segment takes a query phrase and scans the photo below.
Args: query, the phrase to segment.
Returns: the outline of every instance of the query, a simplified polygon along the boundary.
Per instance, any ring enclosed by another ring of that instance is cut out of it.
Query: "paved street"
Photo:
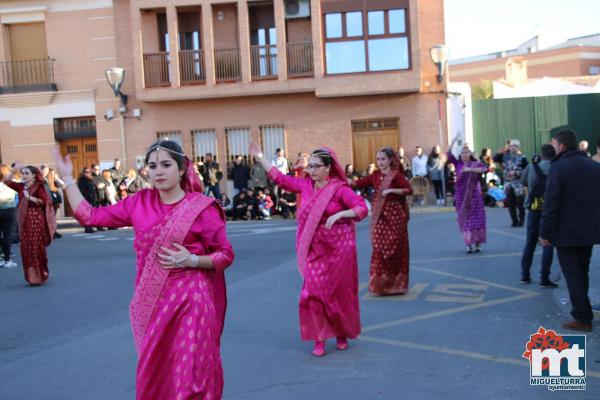
[[[596,399],[600,398],[600,324],[596,319],[594,332],[587,335],[587,391],[552,393],[543,386],[529,386],[529,363],[521,357],[526,341],[541,326],[561,332],[560,323],[569,318],[565,282],[560,279],[558,289],[538,288],[539,253],[534,261],[532,285],[521,285],[519,261],[525,234],[524,228],[509,228],[507,210],[488,209],[488,243],[480,254],[466,255],[453,212],[430,212],[426,209],[412,215],[410,226],[411,254],[411,292],[405,296],[373,298],[366,293],[370,252],[367,220],[359,225],[358,234],[363,334],[346,352],[338,352],[330,342],[324,359],[311,357],[312,343],[299,341],[297,302],[301,281],[296,269],[294,248],[295,222],[282,220],[229,223],[229,236],[236,252],[235,264],[227,271],[229,306],[222,348],[225,377],[225,399],[484,399]],[[51,280],[44,287],[27,287],[20,268],[0,271],[0,400],[134,400],[135,354],[127,315],[134,273],[133,231],[126,229],[84,236],[79,228],[64,229],[65,236],[49,248]],[[600,299],[600,249],[596,248],[592,261],[591,284],[594,299]],[[551,275],[557,280],[559,270],[556,259]]]

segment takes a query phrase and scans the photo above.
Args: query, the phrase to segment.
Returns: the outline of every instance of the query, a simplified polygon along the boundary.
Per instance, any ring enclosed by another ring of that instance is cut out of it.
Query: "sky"
[[[539,33],[551,44],[559,43],[569,38],[600,33],[600,0],[445,0],[445,25],[446,43],[450,50],[449,59],[454,59],[512,49]]]

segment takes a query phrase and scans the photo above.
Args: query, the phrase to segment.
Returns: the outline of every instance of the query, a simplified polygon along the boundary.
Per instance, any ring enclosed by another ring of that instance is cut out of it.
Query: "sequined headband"
[[[148,153],[161,149],[165,151],[167,151],[185,158],[185,154],[183,153],[178,152],[174,150],[161,146],[160,143],[152,146],[148,149]]]
[[[322,157],[327,157],[332,158],[332,155],[328,152],[324,150],[318,149],[319,150],[315,150],[311,155],[311,156]]]

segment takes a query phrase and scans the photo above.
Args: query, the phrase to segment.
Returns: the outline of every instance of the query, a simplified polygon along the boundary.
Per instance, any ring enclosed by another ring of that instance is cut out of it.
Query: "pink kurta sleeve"
[[[96,208],[92,207],[88,202],[84,200],[80,202],[74,213],[74,216],[82,226],[88,226],[117,227],[132,226],[131,213],[132,205],[136,196],[134,195],[125,199],[114,205],[107,206]]]
[[[226,236],[226,227],[220,212],[214,204],[202,212],[194,224],[200,228],[200,234],[202,238],[203,246],[207,251],[206,255],[210,257],[214,264],[215,270],[222,273],[228,267],[233,263],[234,257],[233,249]]]
[[[342,186],[339,190],[341,200],[345,207],[354,211],[358,216],[354,219],[357,221],[364,219],[368,214],[368,209],[365,202],[363,198],[355,193],[351,188],[347,186]]]
[[[305,178],[297,178],[282,174],[277,168],[273,167],[268,171],[268,177],[275,182],[276,185],[282,188],[287,191],[292,192],[298,193],[302,191],[302,188],[305,182]]]

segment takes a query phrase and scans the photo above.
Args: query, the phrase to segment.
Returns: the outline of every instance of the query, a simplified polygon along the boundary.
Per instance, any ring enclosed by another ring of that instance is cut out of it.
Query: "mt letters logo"
[[[530,360],[530,385],[540,385],[547,386],[549,390],[586,390],[586,358],[585,353],[586,335],[559,335],[554,331],[540,327],[538,331],[530,336],[530,340],[525,345],[526,350],[521,356]]]

